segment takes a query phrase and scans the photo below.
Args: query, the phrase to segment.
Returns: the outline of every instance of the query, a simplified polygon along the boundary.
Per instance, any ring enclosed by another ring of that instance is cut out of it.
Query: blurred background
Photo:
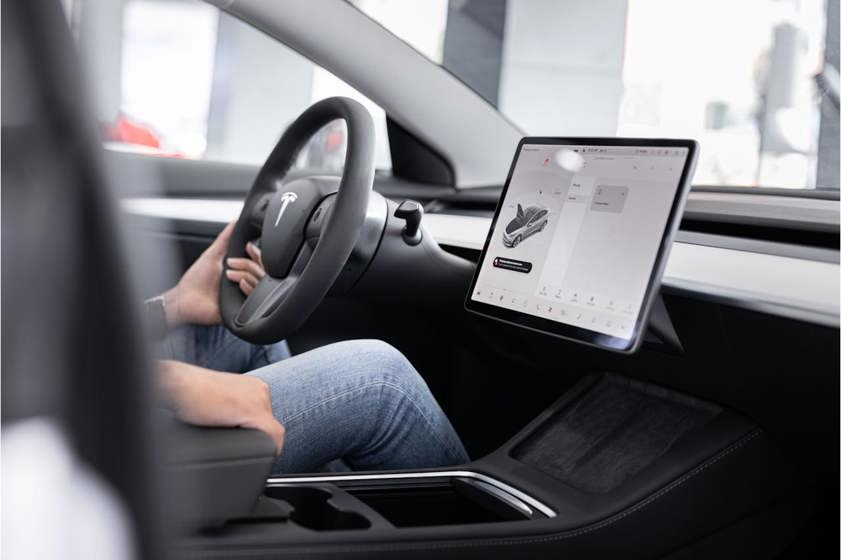
[[[436,63],[442,65],[499,110],[527,135],[691,137],[703,145],[695,185],[838,188],[838,112],[829,112],[819,84],[838,84],[838,1],[813,0],[599,0],[579,2],[548,0],[351,0],[355,6]],[[382,171],[391,168],[384,111],[340,79],[254,29],[199,0],[63,0],[96,89],[96,111],[110,149],[156,153],[166,157],[195,158],[261,164],[287,124],[314,101],[334,95],[347,95],[363,102],[375,117],[379,132],[377,164]],[[340,170],[345,147],[342,123],[323,129],[299,164]]]

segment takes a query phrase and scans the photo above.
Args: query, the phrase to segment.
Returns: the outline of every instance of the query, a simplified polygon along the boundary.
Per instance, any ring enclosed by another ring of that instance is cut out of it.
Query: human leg
[[[271,390],[274,415],[286,427],[286,444],[273,470],[284,473],[311,472],[336,459],[341,459],[356,470],[405,469],[455,465],[469,460],[456,433],[421,377],[403,355],[384,342],[373,340],[343,341],[319,348],[249,373],[266,381]]]
[[[172,330],[163,341],[158,344],[157,358],[182,361],[215,370],[236,373],[244,373],[288,358],[291,354],[285,341],[269,345],[257,345],[246,342],[232,334],[223,326],[184,325]]]

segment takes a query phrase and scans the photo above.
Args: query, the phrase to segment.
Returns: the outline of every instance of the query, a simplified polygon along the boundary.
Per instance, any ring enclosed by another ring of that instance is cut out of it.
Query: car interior
[[[669,2],[634,0],[588,3],[504,0],[415,3],[331,0],[128,0],[110,3],[86,1],[4,2],[2,24],[2,286],[3,556],[13,557],[272,558],[805,558],[836,554],[839,546],[839,191],[838,2],[812,2],[804,10],[820,24],[822,44],[802,48],[822,64],[808,69],[810,148],[782,150],[793,100],[771,128],[761,114],[759,153],[771,154],[747,178],[725,179],[746,125],[719,102],[683,106],[665,90],[649,94],[701,117],[708,134],[581,125],[588,97],[601,104],[611,81],[570,62],[570,76],[582,75],[581,98],[567,80],[522,82],[534,70],[524,53],[551,49],[539,34],[557,14],[571,34],[584,20],[629,30],[653,13],[634,4],[667,10],[655,26],[674,27],[679,16]],[[245,257],[246,242],[260,238],[267,276],[247,298],[233,283],[221,282],[220,311],[227,330],[252,343],[287,341],[294,355],[352,338],[384,340],[404,354],[423,378],[462,440],[472,461],[454,467],[391,471],[270,473],[276,454],[270,437],[253,429],[196,427],[180,422],[160,402],[141,304],[171,286],[231,221],[236,222],[228,254]],[[161,74],[162,79],[207,82],[205,139],[173,142],[164,125],[192,127],[194,102],[176,87],[127,73],[132,62],[145,72],[206,47],[210,63]],[[430,59],[420,39],[401,36],[397,15],[425,29],[434,3],[447,15],[441,60]],[[318,67],[322,89],[294,102],[259,88],[302,80],[298,67],[283,70],[280,54]],[[774,21],[763,67],[785,75],[791,23]],[[532,127],[502,110],[519,97],[534,119],[547,118],[563,103],[571,123]],[[151,99],[168,109],[157,129],[124,107],[151,107]],[[619,163],[643,178],[586,179],[586,175]],[[625,37],[614,73],[629,75],[635,42]],[[580,282],[542,285],[555,266]],[[769,112],[783,82],[775,77],[761,99]],[[501,97],[484,82],[493,52]],[[206,22],[214,35],[190,35],[184,26]],[[484,53],[477,59],[459,58],[446,48]],[[644,185],[662,185],[655,195],[640,195]],[[231,157],[257,145],[254,158]],[[531,100],[527,89],[554,89]],[[560,191],[552,177],[571,177]]]

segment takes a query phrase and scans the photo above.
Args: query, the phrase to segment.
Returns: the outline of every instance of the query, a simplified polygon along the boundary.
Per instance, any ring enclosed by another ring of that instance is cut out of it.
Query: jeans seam
[[[385,387],[391,388],[406,397],[406,398],[417,411],[429,428],[434,428],[432,423],[422,409],[407,392],[398,386],[387,382],[380,382]],[[450,443],[442,441],[436,430],[432,429],[431,431],[436,440],[453,455],[457,455],[456,451]]]
[[[357,392],[361,391],[370,387],[375,387],[382,382],[370,382],[360,386],[337,393],[323,399],[298,412],[284,420],[286,422],[290,422],[307,413],[325,404],[333,401],[341,397]]]

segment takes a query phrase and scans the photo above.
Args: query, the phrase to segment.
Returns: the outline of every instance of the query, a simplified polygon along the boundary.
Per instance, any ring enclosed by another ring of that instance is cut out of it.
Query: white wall
[[[626,0],[508,0],[503,55],[503,66],[500,87],[500,109],[528,135],[616,135],[619,110],[622,96],[622,76],[625,34]]]
[[[314,67],[311,62],[265,35],[226,15],[221,15],[219,30],[226,35],[218,47],[228,52],[217,52],[214,81],[214,96],[220,96],[213,101],[210,120],[221,119],[219,123],[209,122],[210,127],[219,126],[217,134],[210,133],[206,158],[238,162],[262,163],[284,130],[312,101]]]

